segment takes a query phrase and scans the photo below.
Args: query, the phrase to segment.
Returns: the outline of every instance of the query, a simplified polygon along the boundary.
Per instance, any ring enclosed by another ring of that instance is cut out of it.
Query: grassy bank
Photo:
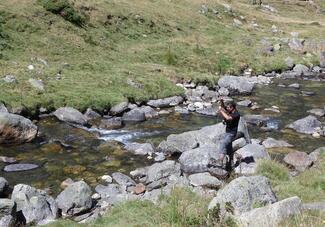
[[[276,54],[268,55],[259,52],[261,38],[270,38],[273,44],[279,43],[279,38],[288,37],[290,32],[295,31],[300,32],[301,37],[318,41],[325,36],[324,25],[324,13],[316,14],[313,8],[306,6],[300,6],[289,0],[286,4],[276,1],[267,1],[278,9],[277,15],[265,12],[243,0],[239,1],[228,1],[212,0],[208,2],[188,0],[180,1],[149,1],[145,0],[133,1],[118,1],[90,0],[70,1],[60,0],[58,5],[47,5],[52,1],[40,0],[5,0],[0,2],[0,77],[10,74],[17,78],[17,83],[8,84],[0,83],[0,101],[14,107],[23,105],[33,110],[41,106],[51,109],[66,105],[73,106],[81,110],[91,107],[98,110],[102,110],[125,99],[139,101],[164,97],[183,93],[181,89],[175,86],[175,82],[190,79],[212,84],[219,78],[216,74],[238,73],[248,67],[252,68],[255,73],[286,68],[282,60],[288,56],[292,56],[298,62],[317,64],[317,54],[307,57],[290,52],[284,45]],[[36,91],[28,82],[30,78],[42,79],[45,85],[45,92]],[[242,17],[243,26],[238,27],[233,26],[233,19]],[[273,34],[270,27],[274,24],[284,33]],[[232,13],[226,12],[222,3],[232,4]],[[254,18],[259,26],[256,30],[252,28],[251,22]],[[202,13],[202,4],[207,4],[209,11]],[[310,21],[299,21],[301,17],[308,17]],[[35,70],[27,70],[30,64],[35,66]]]

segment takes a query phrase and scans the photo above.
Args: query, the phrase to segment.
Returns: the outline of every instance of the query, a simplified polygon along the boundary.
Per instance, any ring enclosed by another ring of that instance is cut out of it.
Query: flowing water
[[[100,176],[118,171],[127,173],[135,168],[149,165],[153,162],[144,156],[137,156],[123,150],[123,144],[133,141],[152,143],[156,146],[169,135],[197,129],[220,122],[218,117],[209,117],[196,114],[183,115],[175,113],[138,124],[130,124],[119,130],[108,130],[77,128],[52,118],[42,119],[38,124],[42,136],[33,143],[11,146],[0,146],[0,156],[9,156],[14,157],[21,163],[34,163],[41,166],[34,170],[10,173],[0,172],[1,176],[5,177],[12,186],[18,183],[30,184],[38,188],[49,188],[55,195],[60,190],[59,186],[62,181],[69,177],[75,180],[83,179],[93,186],[100,182]],[[311,136],[299,134],[288,130],[283,130],[286,125],[309,114],[305,111],[315,108],[323,108],[325,104],[325,88],[324,83],[315,81],[299,81],[301,86],[300,90],[295,89],[278,87],[278,80],[271,85],[258,87],[253,95],[248,97],[235,97],[238,101],[247,98],[258,103],[261,109],[253,111],[245,107],[239,107],[239,111],[243,114],[263,114],[273,117],[268,124],[269,127],[279,127],[280,130],[274,130],[266,132],[256,127],[250,127],[250,133],[252,138],[264,139],[268,137],[285,140],[294,145],[296,150],[310,152],[314,149],[325,145],[324,137],[316,139]],[[281,113],[266,112],[262,109],[278,106]],[[315,92],[315,96],[305,97],[300,94],[301,90]],[[287,80],[280,82],[286,84],[294,83],[294,81]],[[275,152],[289,152],[286,150],[276,150]],[[4,168],[5,164],[0,163],[0,169]]]

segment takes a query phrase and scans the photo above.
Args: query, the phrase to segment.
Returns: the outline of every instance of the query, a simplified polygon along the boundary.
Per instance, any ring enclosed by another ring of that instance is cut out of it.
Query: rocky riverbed
[[[52,113],[44,113],[36,123],[17,115],[10,114],[4,104],[1,108],[0,119],[2,126],[1,141],[9,143],[0,147],[1,162],[3,181],[2,197],[7,197],[11,193],[11,199],[0,199],[9,212],[1,216],[2,223],[12,223],[16,221],[15,211],[22,211],[26,223],[43,223],[54,219],[61,215],[65,217],[72,217],[77,221],[91,221],[116,203],[130,199],[147,199],[155,201],[162,191],[167,193],[176,185],[191,187],[199,193],[217,195],[210,205],[211,210],[216,203],[228,203],[236,200],[235,195],[228,197],[232,201],[223,201],[222,193],[233,193],[231,187],[238,181],[248,181],[252,188],[244,188],[242,194],[249,193],[240,204],[236,203],[235,214],[242,223],[251,223],[248,218],[254,214],[239,216],[252,210],[254,201],[246,202],[251,195],[264,205],[277,206],[276,199],[266,179],[257,177],[247,178],[239,178],[225,187],[227,174],[221,167],[211,164],[211,159],[218,155],[218,145],[222,139],[224,126],[216,116],[217,98],[236,99],[240,111],[244,117],[240,129],[242,137],[234,142],[234,147],[245,159],[236,165],[235,172],[239,175],[253,175],[256,169],[256,160],[275,157],[287,164],[295,175],[313,165],[322,149],[307,155],[317,148],[325,146],[324,135],[324,105],[325,101],[324,74],[321,68],[306,68],[298,64],[292,70],[281,74],[269,73],[264,75],[239,77],[227,76],[221,78],[216,86],[211,88],[190,83],[177,84],[185,89],[185,96],[150,101],[145,104],[125,102],[111,108],[108,113],[99,114],[89,109],[84,115],[73,108],[61,108]],[[291,213],[301,210],[301,202],[297,197],[288,202],[298,208]],[[265,192],[255,192],[253,187],[262,187]],[[222,191],[216,190],[224,186]]]

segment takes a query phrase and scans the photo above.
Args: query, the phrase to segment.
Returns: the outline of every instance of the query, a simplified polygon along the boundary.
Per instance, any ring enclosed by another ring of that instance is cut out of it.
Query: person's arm
[[[223,108],[221,107],[219,110],[219,112],[224,119],[227,120],[232,120],[233,119],[231,115],[227,113],[227,111]]]

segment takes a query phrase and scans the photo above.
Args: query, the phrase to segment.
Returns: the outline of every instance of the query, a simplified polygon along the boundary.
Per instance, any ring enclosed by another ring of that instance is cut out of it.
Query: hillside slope
[[[263,3],[275,7],[276,13],[250,4],[248,0],[231,1],[213,0],[206,1],[200,0],[139,0],[135,1],[125,0],[81,0],[75,1],[57,0],[53,2],[70,7],[56,10],[57,5],[50,5],[49,0],[1,0],[0,5],[0,77],[13,74],[17,81],[13,83],[0,83],[0,101],[12,107],[24,106],[32,112],[42,106],[50,110],[67,105],[83,110],[90,106],[100,111],[122,100],[140,101],[179,94],[184,91],[174,85],[177,80],[192,79],[212,84],[222,73],[239,73],[249,67],[256,73],[285,69],[284,59],[288,56],[306,64],[317,64],[319,50],[325,46],[321,42],[325,34],[325,8],[323,0],[314,1],[315,5],[300,1],[288,0],[284,1],[270,0]],[[316,48],[309,49],[307,56],[291,52],[286,45],[282,45],[281,49],[273,54],[265,54],[261,40],[265,39],[274,44],[281,43],[281,38],[291,38],[290,32],[298,32],[300,37],[314,42]],[[40,79],[45,83],[45,91],[38,91],[27,81],[31,78]],[[234,19],[241,21],[242,25],[234,26]],[[277,32],[272,32],[272,25],[276,26]],[[223,4],[229,4],[232,10],[228,9]],[[28,65],[33,65],[35,69],[28,69]]]

